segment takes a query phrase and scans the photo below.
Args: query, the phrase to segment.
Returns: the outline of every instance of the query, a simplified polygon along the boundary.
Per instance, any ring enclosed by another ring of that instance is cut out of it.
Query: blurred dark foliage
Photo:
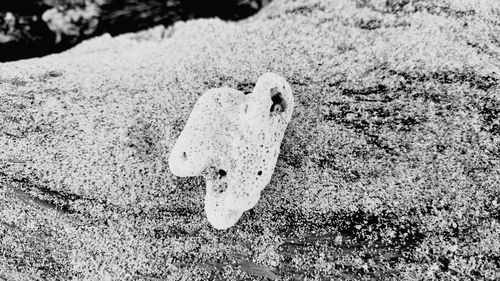
[[[41,56],[62,51],[67,49],[87,38],[105,33],[115,35],[127,32],[133,32],[160,24],[169,25],[179,20],[185,20],[194,18],[217,17],[226,20],[238,20],[252,15],[266,4],[269,0],[219,0],[205,1],[183,0],[23,0],[0,1],[0,62]]]

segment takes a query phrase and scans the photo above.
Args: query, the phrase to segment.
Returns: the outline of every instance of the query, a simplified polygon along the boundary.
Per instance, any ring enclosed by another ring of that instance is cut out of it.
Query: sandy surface
[[[495,0],[487,1],[418,1],[290,1],[277,0],[250,19],[235,24],[214,19],[177,23],[173,27],[112,38],[104,36],[85,42],[68,52],[37,59],[0,64],[0,280],[252,280],[256,279],[313,280],[372,278],[417,279],[500,279],[500,16],[500,9]],[[275,173],[255,209],[245,213],[236,226],[221,232],[210,227],[203,212],[204,181],[200,178],[177,178],[170,173],[165,160],[200,94],[213,87],[226,86],[249,92],[260,75],[269,71],[281,74],[291,85],[296,101],[294,114],[283,141]]]

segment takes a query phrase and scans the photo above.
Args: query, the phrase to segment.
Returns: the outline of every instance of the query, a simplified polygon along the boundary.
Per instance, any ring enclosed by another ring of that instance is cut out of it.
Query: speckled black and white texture
[[[403,280],[498,280],[500,276],[500,85],[500,12],[497,1],[421,0],[360,0],[304,1],[276,0],[250,19],[235,23],[213,19],[185,21],[168,28],[112,38],[105,36],[82,43],[70,51],[38,59],[0,64],[0,280],[278,280],[384,279]],[[274,173],[255,208],[244,213],[236,225],[224,231],[210,227],[204,213],[205,182],[202,177],[178,178],[169,172],[167,157],[197,100],[209,89],[224,87],[250,93],[261,74],[268,72],[280,73],[292,87],[295,100],[294,113],[285,133]]]

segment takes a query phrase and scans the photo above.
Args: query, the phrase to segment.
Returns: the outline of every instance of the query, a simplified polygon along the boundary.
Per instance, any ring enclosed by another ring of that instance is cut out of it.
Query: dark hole
[[[221,169],[218,171],[219,179],[220,179],[227,175],[226,171]]]
[[[181,158],[183,159],[181,160],[186,160],[187,159],[187,155],[186,152],[183,152]]]
[[[262,171],[258,171],[258,173],[257,173],[259,176],[262,175]]]
[[[280,93],[279,93],[275,95],[271,97],[271,98],[273,102],[273,104],[277,104],[282,102],[282,98]]]
[[[273,103],[271,107],[270,112],[275,112],[279,113],[284,112],[286,108],[286,104],[284,100],[283,99],[282,94],[278,91],[276,87],[271,89],[271,99]]]

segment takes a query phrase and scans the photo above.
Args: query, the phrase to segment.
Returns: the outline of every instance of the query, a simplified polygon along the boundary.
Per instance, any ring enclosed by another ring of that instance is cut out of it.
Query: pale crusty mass
[[[175,175],[182,177],[202,175],[206,181],[205,210],[208,220],[214,228],[225,229],[234,225],[245,211],[255,207],[260,197],[260,193],[269,182],[275,167],[285,130],[292,116],[294,101],[290,85],[279,74],[267,73],[260,77],[251,93],[247,95],[240,91],[225,87],[208,90],[196,103],[186,124],[170,153],[169,160],[170,171]]]

